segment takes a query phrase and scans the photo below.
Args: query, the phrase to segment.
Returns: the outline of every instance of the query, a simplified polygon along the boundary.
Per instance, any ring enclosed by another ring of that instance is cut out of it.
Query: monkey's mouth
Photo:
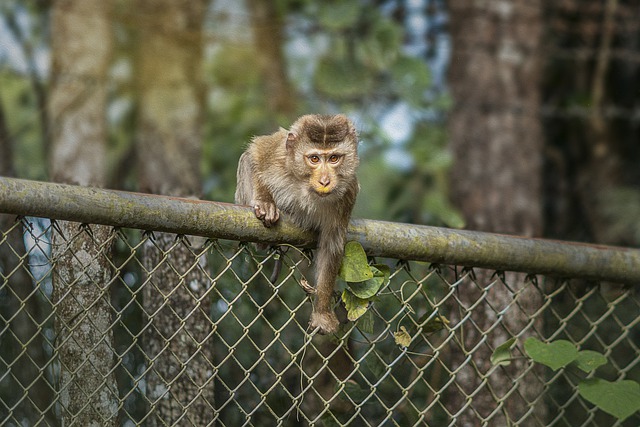
[[[317,187],[313,189],[315,194],[322,198],[324,198],[331,195],[333,193],[333,189],[331,188],[317,188]]]

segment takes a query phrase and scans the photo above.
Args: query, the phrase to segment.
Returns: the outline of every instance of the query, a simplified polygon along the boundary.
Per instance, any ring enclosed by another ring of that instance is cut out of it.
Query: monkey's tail
[[[269,278],[269,281],[273,284],[275,284],[280,274],[282,267],[282,251],[280,247],[276,247],[275,250],[276,254],[274,257],[274,267],[272,273]]]

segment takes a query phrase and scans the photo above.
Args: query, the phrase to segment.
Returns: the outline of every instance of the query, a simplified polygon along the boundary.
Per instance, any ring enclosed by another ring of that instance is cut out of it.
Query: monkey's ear
[[[297,140],[297,135],[293,132],[289,132],[287,136],[286,145],[287,149],[289,149],[293,147],[293,145]]]
[[[357,131],[353,123],[349,120],[348,121],[348,134],[352,136],[353,137],[357,138]]]

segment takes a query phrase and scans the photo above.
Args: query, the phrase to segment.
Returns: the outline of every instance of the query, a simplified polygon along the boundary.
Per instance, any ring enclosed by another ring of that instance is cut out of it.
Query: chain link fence
[[[544,341],[566,339],[580,348],[603,352],[609,362],[598,374],[611,380],[640,379],[640,301],[634,288],[580,277],[555,277],[377,255],[375,262],[389,266],[392,274],[364,315],[355,322],[348,321],[336,290],[336,306],[343,323],[336,336],[319,336],[307,328],[312,298],[305,292],[305,277],[311,277],[312,252],[290,246],[258,251],[252,243],[140,228],[140,218],[130,221],[133,229],[120,224],[127,219],[114,206],[97,205],[114,218],[68,223],[74,214],[42,215],[43,212],[77,211],[85,199],[85,214],[96,204],[78,195],[78,204],[37,200],[38,190],[12,196],[0,189],[0,425],[640,426],[638,412],[622,423],[579,397],[575,374],[565,369],[542,369],[525,358],[522,343],[531,335]],[[619,266],[609,255],[622,254],[633,261],[625,274],[631,278],[640,259],[637,252],[603,248],[601,262],[594,261],[588,254],[598,248],[555,242],[593,264]],[[513,336],[519,339],[511,366],[493,365],[485,355]],[[32,213],[55,218],[17,216],[12,197]],[[409,247],[416,242],[400,233],[393,245]],[[513,253],[496,249],[496,258],[508,265]],[[233,215],[228,215],[231,229],[249,228],[252,223],[234,224]],[[203,209],[215,210],[213,204],[172,200],[178,204],[197,203]],[[544,272],[562,276],[560,267],[549,265]],[[416,234],[412,225],[396,225],[408,235]],[[65,186],[65,191],[81,194],[85,190]],[[49,196],[63,190],[50,184]],[[133,201],[154,196],[126,195]],[[482,236],[471,253],[481,252]],[[363,245],[370,255],[385,254]],[[531,257],[538,257],[535,248],[528,249]]]

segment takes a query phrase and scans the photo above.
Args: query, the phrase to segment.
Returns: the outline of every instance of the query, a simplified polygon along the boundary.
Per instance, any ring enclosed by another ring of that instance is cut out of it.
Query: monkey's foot
[[[274,202],[257,200],[254,204],[254,211],[255,215],[258,219],[262,221],[265,227],[270,227],[278,221],[279,217],[279,212]]]
[[[329,312],[321,313],[313,311],[311,315],[310,321],[310,325],[312,329],[319,328],[319,333],[324,335],[325,334],[330,334],[336,332],[339,326],[339,322],[334,312]]]

